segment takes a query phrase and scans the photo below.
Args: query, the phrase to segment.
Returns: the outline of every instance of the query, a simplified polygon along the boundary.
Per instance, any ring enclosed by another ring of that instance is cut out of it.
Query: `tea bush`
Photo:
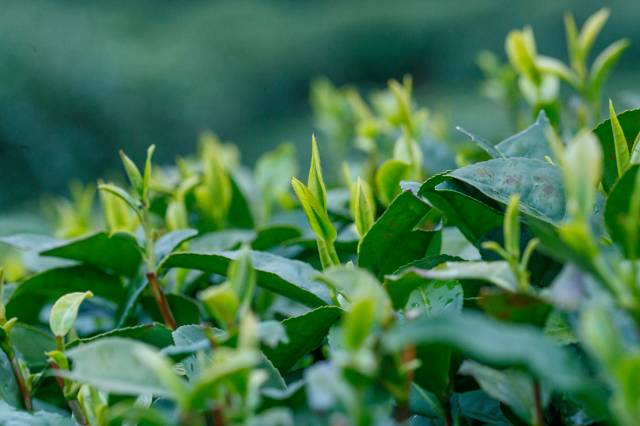
[[[498,144],[468,132],[470,144],[444,143],[442,120],[413,102],[411,79],[390,82],[388,90],[365,100],[357,91],[321,81],[314,86],[312,98],[321,134],[312,138],[310,167],[304,178],[298,172],[293,147],[285,144],[261,157],[253,171],[241,165],[236,147],[204,133],[198,154],[165,167],[154,166],[152,145],[142,166],[120,152],[127,182],[98,182],[101,215],[93,214],[95,188],[74,184],[71,199],[59,199],[48,208],[55,222],[55,235],[16,234],[0,239],[14,250],[6,257],[0,307],[0,425],[347,425],[605,424],[636,425],[640,417],[640,283],[637,263],[640,252],[640,109],[617,114],[609,102],[609,119],[598,124],[603,83],[628,43],[617,40],[588,64],[590,50],[608,15],[606,10],[596,13],[579,30],[570,14],[565,17],[570,65],[538,54],[531,28],[508,34],[506,65],[487,52],[478,59],[487,77],[484,92],[506,104],[517,128],[526,120],[534,123]],[[324,176],[330,169],[336,177],[328,186]],[[560,85],[567,85],[568,96],[561,96]]]

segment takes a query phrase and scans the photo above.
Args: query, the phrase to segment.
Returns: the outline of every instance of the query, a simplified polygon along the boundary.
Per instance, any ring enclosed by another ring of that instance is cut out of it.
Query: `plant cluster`
[[[201,136],[199,153],[162,168],[153,164],[154,145],[150,147],[142,167],[121,151],[126,182],[98,182],[101,215],[93,211],[95,189],[75,184],[72,199],[54,201],[55,236],[20,234],[0,238],[15,251],[0,276],[0,425],[354,425],[584,425],[600,423],[634,426],[640,418],[640,287],[640,109],[617,114],[610,103],[610,118],[591,129],[584,127],[598,118],[601,84],[626,42],[614,43],[586,71],[586,57],[607,13],[598,11],[579,32],[571,16],[566,19],[571,66],[537,55],[532,30],[510,33],[506,44],[510,65],[500,65],[487,83],[506,101],[525,99],[535,123],[497,144],[469,133],[473,146],[443,143],[442,122],[413,101],[411,79],[390,82],[388,90],[366,100],[353,90],[318,81],[311,94],[321,135],[312,138],[309,171],[299,175],[293,147],[285,144],[262,156],[252,170],[241,165],[237,148],[208,133]],[[556,78],[568,81],[581,99],[577,109],[562,108]],[[336,179],[329,184],[320,158],[327,152],[339,152],[340,163],[331,161]]]

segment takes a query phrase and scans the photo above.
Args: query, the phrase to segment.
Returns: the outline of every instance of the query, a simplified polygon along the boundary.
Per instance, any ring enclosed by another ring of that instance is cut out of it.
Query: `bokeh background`
[[[359,0],[348,1],[238,0],[221,1],[179,0],[94,1],[0,0],[0,209],[5,212],[24,208],[45,194],[62,194],[71,178],[90,181],[120,167],[116,149],[124,149],[139,161],[147,145],[157,143],[157,161],[166,162],[195,150],[198,134],[207,128],[240,146],[244,161],[251,164],[259,154],[286,140],[299,144],[299,156],[305,156],[313,126],[309,100],[310,81],[324,75],[337,85],[351,83],[365,91],[384,87],[388,79],[412,73],[420,103],[444,115],[452,128],[456,123],[497,140],[508,134],[504,112],[478,92],[481,75],[473,59],[481,49],[493,50],[504,57],[503,42],[509,29],[532,24],[540,52],[566,59],[562,12],[572,10],[579,23],[604,4],[598,1],[420,0],[393,1]],[[632,45],[615,71],[606,92],[619,105],[638,104],[640,59],[640,1],[609,1],[612,16],[595,48],[596,52],[619,37],[630,37]]]

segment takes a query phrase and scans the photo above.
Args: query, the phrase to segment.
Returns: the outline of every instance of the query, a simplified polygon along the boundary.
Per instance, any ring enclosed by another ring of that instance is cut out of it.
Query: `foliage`
[[[330,105],[342,104],[345,115],[319,111],[327,126],[323,135],[311,137],[311,159],[306,182],[290,175],[297,167],[289,145],[265,154],[253,171],[239,164],[238,150],[207,132],[201,137],[199,153],[162,168],[153,163],[154,146],[149,147],[143,167],[120,152],[128,185],[99,182],[102,226],[86,206],[90,191],[58,209],[80,211],[57,222],[56,236],[25,234],[2,237],[2,242],[22,254],[22,269],[15,269],[6,285],[0,271],[0,421],[9,424],[153,425],[434,424],[636,424],[639,414],[640,328],[639,245],[640,184],[637,110],[616,115],[612,105],[609,119],[591,132],[580,119],[566,138],[548,108],[561,99],[545,97],[556,76],[538,61],[531,29],[509,34],[506,49],[518,73],[520,96],[540,95],[528,108],[537,118],[530,127],[496,144],[470,133],[475,149],[439,142],[437,119],[413,100],[411,78],[389,82],[389,89],[368,102],[356,92],[325,85],[314,89]],[[571,17],[566,20],[576,75],[606,14],[598,11],[578,35]],[[329,180],[321,159],[330,146],[345,141],[331,130],[349,129],[340,185]],[[588,100],[600,92],[590,85]]]

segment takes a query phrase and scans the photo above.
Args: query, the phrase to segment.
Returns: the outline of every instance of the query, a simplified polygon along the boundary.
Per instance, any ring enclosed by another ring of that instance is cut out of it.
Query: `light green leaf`
[[[317,238],[327,242],[332,242],[336,240],[337,233],[327,213],[310,189],[297,179],[293,178],[291,183],[303,209],[310,225]]]
[[[630,159],[629,150],[629,146],[624,134],[624,132],[618,120],[614,109],[613,102],[609,99],[609,110],[613,136],[617,170],[619,177],[623,175],[629,164]]]
[[[59,298],[54,304],[51,310],[49,320],[50,328],[55,337],[63,337],[67,335],[73,326],[77,317],[79,308],[81,304],[84,300],[93,296],[92,292],[89,291],[85,292],[76,292],[67,294]]]
[[[602,149],[604,169],[602,183],[606,192],[608,193],[618,178],[618,174],[615,149],[611,120],[607,119],[598,125],[593,131],[598,138]],[[616,116],[624,133],[625,140],[629,142],[634,140],[640,131],[640,109],[636,109],[623,112]]]
[[[148,200],[150,183],[152,168],[152,158],[155,151],[155,145],[150,145],[147,150],[147,154],[146,156],[144,172],[141,189],[141,198],[144,200]]]
[[[40,410],[32,413],[17,410],[4,401],[0,400],[0,418],[3,425],[12,426],[77,426],[76,422],[72,419],[71,415],[66,416],[66,417],[59,414]]]
[[[125,171],[132,186],[138,197],[142,198],[144,189],[143,178],[139,170],[133,161],[121,150],[119,152]]]
[[[370,229],[373,225],[375,220],[375,201],[370,188],[366,181],[358,177],[354,187],[351,204],[352,208],[352,213],[356,227],[360,236],[364,236]]]
[[[139,212],[140,208],[140,203],[133,198],[130,194],[120,187],[113,184],[99,184],[99,190],[107,192],[117,197],[126,203],[134,212]]]
[[[621,39],[611,44],[596,57],[591,67],[590,74],[590,80],[592,93],[599,94],[612,68],[618,61],[626,49],[629,47],[630,43],[628,39]]]
[[[609,17],[609,11],[607,8],[603,8],[589,17],[581,29],[578,39],[578,45],[582,58],[586,58],[588,55],[593,43],[602,29]]]
[[[402,161],[391,159],[385,161],[379,168],[375,176],[377,194],[382,204],[387,205],[401,192],[400,182],[410,179],[412,170],[411,165]]]
[[[61,372],[64,376],[81,383],[89,384],[107,392],[131,395],[153,394],[157,396],[174,397],[173,389],[167,386],[167,380],[158,376],[156,372],[141,355],[151,351],[157,354],[157,350],[150,346],[131,339],[116,337],[108,337],[87,344],[81,345],[66,352],[66,354],[72,361],[73,369],[68,373]]]
[[[323,177],[319,151],[315,135],[312,135],[312,154],[307,185],[307,187],[322,209],[325,210],[327,206],[326,201],[326,189]]]
[[[527,423],[534,424],[535,418],[535,406],[533,382],[531,378],[521,371],[515,370],[499,370],[488,367],[473,361],[465,361],[462,365],[459,371],[460,374],[473,376],[480,386],[487,394],[509,406],[518,416],[523,421]],[[547,392],[543,401],[542,401],[545,406],[549,395]]]

